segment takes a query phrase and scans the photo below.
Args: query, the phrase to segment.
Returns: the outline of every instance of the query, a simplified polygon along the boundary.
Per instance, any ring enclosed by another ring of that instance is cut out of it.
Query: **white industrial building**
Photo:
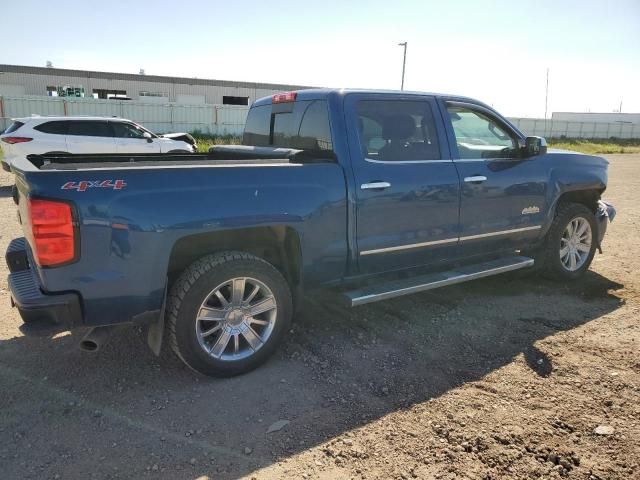
[[[640,125],[640,113],[625,113],[613,112],[609,113],[583,112],[552,112],[552,120],[557,121],[582,122],[601,123],[618,123],[634,125]]]
[[[0,65],[0,96],[10,97],[31,96],[57,96],[128,100],[151,103],[175,103],[189,105],[250,105],[256,99],[279,92],[309,87],[302,86],[206,79],[134,74],[9,65]]]

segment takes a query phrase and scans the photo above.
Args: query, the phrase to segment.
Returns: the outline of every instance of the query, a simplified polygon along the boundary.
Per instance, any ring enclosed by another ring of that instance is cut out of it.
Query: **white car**
[[[4,152],[3,167],[7,170],[9,166],[31,154],[96,154],[119,153],[135,154],[170,153],[195,153],[197,144],[191,135],[184,133],[158,136],[132,121],[120,118],[90,117],[46,117],[34,116],[13,119],[13,123],[0,135],[0,146]]]

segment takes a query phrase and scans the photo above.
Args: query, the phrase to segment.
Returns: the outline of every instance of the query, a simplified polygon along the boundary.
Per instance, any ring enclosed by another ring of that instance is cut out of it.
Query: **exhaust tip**
[[[99,346],[97,342],[90,340],[84,340],[80,342],[80,348],[85,351],[92,352],[96,352],[99,348]]]

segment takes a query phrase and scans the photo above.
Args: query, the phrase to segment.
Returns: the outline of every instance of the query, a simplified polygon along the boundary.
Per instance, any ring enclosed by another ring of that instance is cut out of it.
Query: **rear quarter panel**
[[[345,183],[342,168],[336,164],[291,165],[278,166],[214,166],[167,168],[132,168],[103,170],[18,172],[18,185],[22,195],[20,208],[24,219],[24,196],[30,195],[71,200],[75,206],[79,218],[81,247],[79,261],[63,267],[38,269],[43,288],[48,291],[78,291],[83,299],[86,322],[94,326],[152,317],[160,312],[164,295],[169,257],[174,244],[185,236],[229,229],[277,225],[289,226],[298,234],[302,251],[304,284],[321,283],[341,277],[344,273],[346,258],[346,212]],[[84,181],[121,180],[127,185],[120,189],[93,187],[82,190],[61,188],[68,182]]]

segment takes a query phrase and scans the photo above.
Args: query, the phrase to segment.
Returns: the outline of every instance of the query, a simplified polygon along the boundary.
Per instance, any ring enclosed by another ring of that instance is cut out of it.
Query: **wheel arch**
[[[167,271],[169,288],[182,271],[198,259],[206,255],[228,250],[245,252],[263,259],[273,265],[286,279],[295,297],[301,292],[302,284],[302,256],[300,239],[298,233],[293,228],[282,225],[224,230],[191,235],[180,238],[176,241],[171,250]]]
[[[555,190],[558,194],[554,196],[554,200],[550,203],[550,207],[547,211],[545,223],[542,231],[542,235],[546,235],[557,213],[559,205],[566,203],[579,203],[584,205],[591,210],[594,214],[597,212],[598,202],[606,187],[595,186],[587,188],[576,186],[572,189],[565,185],[557,186]]]
[[[582,189],[562,192],[558,197],[554,206],[554,213],[560,203],[579,203],[584,205],[588,208],[595,214],[598,208],[598,203],[605,188],[591,188],[589,189]]]

